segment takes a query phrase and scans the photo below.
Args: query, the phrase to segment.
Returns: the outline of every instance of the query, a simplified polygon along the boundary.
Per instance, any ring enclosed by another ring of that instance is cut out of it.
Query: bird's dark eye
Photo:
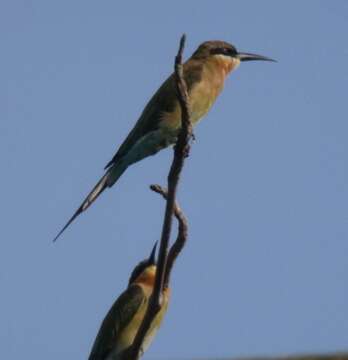
[[[235,56],[237,53],[236,49],[234,48],[225,48],[226,54],[231,56]]]

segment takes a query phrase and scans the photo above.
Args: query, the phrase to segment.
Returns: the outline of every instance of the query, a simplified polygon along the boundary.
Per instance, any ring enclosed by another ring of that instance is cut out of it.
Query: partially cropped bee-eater
[[[155,245],[149,258],[139,263],[134,269],[130,277],[128,287],[119,297],[115,302],[107,314],[101,325],[90,354],[89,360],[116,360],[121,358],[121,354],[131,346],[144,317],[154,285],[156,270],[155,253],[156,249]],[[141,352],[144,353],[152,341],[160,325],[167,310],[170,293],[170,289],[167,287],[163,290],[162,303],[161,308],[154,319],[142,345]]]
[[[181,108],[177,96],[174,73],[162,85],[148,103],[131,131],[114,156],[105,167],[106,172],[89,194],[68,222],[58,234],[55,241],[77,216],[86,210],[106,188],[113,186],[120,177],[129,166],[175,143],[181,126]],[[201,44],[191,57],[183,66],[183,74],[187,85],[191,110],[191,121],[194,126],[209,110],[222,90],[227,75],[234,70],[243,62],[255,60],[275,61],[267,57],[248,53],[238,52],[234,46],[224,41],[208,41]]]

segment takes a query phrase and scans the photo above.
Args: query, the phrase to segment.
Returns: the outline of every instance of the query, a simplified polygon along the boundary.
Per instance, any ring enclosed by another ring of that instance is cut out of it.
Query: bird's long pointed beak
[[[248,53],[238,53],[237,56],[238,57],[240,61],[252,61],[256,60],[267,61],[276,62],[276,60],[272,59],[271,58],[260,55]]]
[[[156,264],[155,260],[155,256],[157,245],[158,242],[156,241],[153,248],[149,258],[148,260],[149,264],[155,265]]]

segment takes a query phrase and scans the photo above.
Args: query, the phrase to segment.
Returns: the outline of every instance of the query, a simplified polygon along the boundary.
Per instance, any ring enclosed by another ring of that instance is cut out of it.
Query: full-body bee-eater
[[[120,359],[124,351],[128,350],[132,344],[143,319],[148,306],[150,297],[153,291],[156,271],[155,253],[156,249],[155,245],[149,258],[139,263],[134,269],[130,277],[128,287],[117,299],[107,314],[102,323],[89,356],[89,360],[115,360]],[[160,325],[167,310],[170,293],[170,289],[167,287],[163,289],[161,308],[154,319],[149,330],[146,335],[141,349],[141,353],[145,352],[152,341]]]
[[[172,74],[161,86],[147,104],[135,125],[112,159],[108,163],[105,168],[105,174],[98,182],[68,222],[53,240],[56,240],[78,215],[85,211],[98,197],[106,188],[113,186],[129,166],[175,143],[181,124],[181,109],[177,97],[174,74]],[[201,44],[189,59],[183,65],[184,78],[187,84],[191,110],[191,122],[195,125],[209,110],[222,90],[227,75],[234,70],[243,62],[255,60],[275,61],[267,57],[248,53],[238,52],[234,46],[224,41],[208,41]]]

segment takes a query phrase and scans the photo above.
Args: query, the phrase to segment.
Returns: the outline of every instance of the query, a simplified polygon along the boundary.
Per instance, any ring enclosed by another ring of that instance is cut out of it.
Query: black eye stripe
[[[228,55],[233,56],[237,54],[237,53],[236,49],[232,48],[216,48],[211,50],[211,54],[220,55],[218,54],[224,55]]]

